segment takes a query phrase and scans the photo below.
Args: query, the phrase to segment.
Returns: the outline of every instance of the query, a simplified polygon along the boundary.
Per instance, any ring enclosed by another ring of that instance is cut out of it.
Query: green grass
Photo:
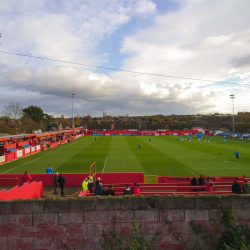
[[[22,173],[26,170],[30,173],[45,173],[48,164],[51,164],[54,172],[72,173],[89,172],[89,167],[93,162],[97,162],[97,172],[102,172],[105,161],[107,165],[108,172],[143,172],[147,175],[173,175],[172,170],[173,165],[174,176],[190,176],[203,174],[213,176],[239,176],[243,174],[250,177],[250,156],[249,152],[250,144],[250,140],[232,139],[225,143],[222,137],[210,137],[210,142],[198,141],[194,135],[191,142],[180,141],[178,136],[169,136],[151,137],[153,142],[149,143],[148,136],[139,137],[135,136],[115,136],[97,137],[96,143],[93,136],[85,136],[70,143],[58,146],[58,147],[34,154],[9,163],[0,165],[0,173]],[[240,159],[236,160],[234,154],[236,148],[240,154]],[[139,140],[142,144],[142,148],[138,149]],[[220,152],[223,156],[217,156]]]

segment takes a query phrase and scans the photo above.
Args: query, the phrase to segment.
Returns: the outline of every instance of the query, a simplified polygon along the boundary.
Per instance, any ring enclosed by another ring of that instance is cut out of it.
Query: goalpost
[[[94,162],[94,163],[90,165],[89,175],[92,177],[94,182],[96,181],[96,162]]]

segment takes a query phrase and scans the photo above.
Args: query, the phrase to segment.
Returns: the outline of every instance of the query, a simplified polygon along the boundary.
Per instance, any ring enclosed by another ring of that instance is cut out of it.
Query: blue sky
[[[14,100],[20,102],[23,106],[38,105],[47,113],[57,116],[63,114],[69,117],[71,113],[71,92],[76,92],[75,112],[81,115],[101,116],[104,109],[111,115],[172,114],[188,114],[218,112],[227,113],[232,109],[229,94],[235,94],[236,111],[250,111],[248,100],[249,92],[249,85],[250,73],[250,46],[250,17],[248,12],[250,5],[248,0],[237,1],[233,0],[171,0],[110,0],[90,1],[75,0],[69,1],[29,0],[11,1],[0,0],[0,30],[2,34],[0,50],[62,60],[155,74],[213,80],[214,84],[201,81],[125,73],[29,58],[0,54],[0,91],[5,94],[0,100],[0,108]],[[221,83],[227,81],[239,83],[234,85]]]
[[[108,61],[103,63],[103,66],[107,67],[118,68],[118,69],[122,68],[124,61],[131,56],[131,54],[123,53],[120,51],[123,41],[126,36],[136,34],[137,30],[142,30],[148,27],[153,25],[155,21],[155,16],[160,15],[164,15],[169,12],[176,11],[178,8],[178,4],[174,2],[170,1],[154,0],[156,1],[151,1],[156,4],[156,12],[152,15],[141,17],[134,16],[129,22],[123,25],[114,33],[104,38],[101,42],[97,48],[97,52],[98,50],[101,56],[105,53],[108,53]],[[109,75],[113,73],[106,70],[94,69],[95,72],[105,73]]]

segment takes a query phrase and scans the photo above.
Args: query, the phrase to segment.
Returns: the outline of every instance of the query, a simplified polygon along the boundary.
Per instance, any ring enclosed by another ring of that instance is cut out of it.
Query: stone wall
[[[93,197],[76,198],[20,200],[0,201],[0,250],[37,249],[101,249],[99,242],[103,230],[107,231],[111,227],[114,216],[116,216],[117,224],[116,222],[117,231],[129,231],[131,226],[130,222],[134,218],[142,225],[142,229],[147,238],[150,238],[157,230],[161,232],[159,245],[158,249],[172,249],[176,250],[183,249],[173,236],[176,233],[180,233],[182,239],[186,238],[192,233],[189,223],[191,219],[203,225],[206,230],[212,230],[212,224],[214,220],[219,222],[221,219],[221,212],[217,205],[220,203],[225,207],[235,206],[236,215],[238,222],[249,220],[250,216],[250,196],[235,195],[215,196],[210,195],[202,196],[179,196],[143,196],[121,197],[103,197],[99,198]],[[194,243],[190,241],[191,246]]]

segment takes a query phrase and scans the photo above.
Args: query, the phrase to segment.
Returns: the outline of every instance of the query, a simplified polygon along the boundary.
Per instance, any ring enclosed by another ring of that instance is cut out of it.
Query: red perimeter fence
[[[97,179],[99,177],[102,179],[103,183],[113,184],[120,183],[135,183],[133,182],[143,183],[144,181],[144,173],[129,173],[123,172],[125,173],[97,173],[96,175]],[[65,186],[68,187],[81,187],[83,180],[88,177],[89,173],[66,173],[62,175],[65,177],[66,181]],[[38,182],[42,181],[44,186],[54,186],[54,174],[30,174],[32,179],[32,181],[38,181]],[[19,182],[19,186],[23,184],[22,178],[24,174],[0,174],[0,179],[9,179],[18,178]],[[13,186],[11,185],[5,184],[4,186]]]
[[[14,186],[19,185],[19,178],[17,177],[15,178],[0,178],[0,186]]]
[[[105,189],[109,184],[113,184],[117,195],[122,194],[124,184],[128,183],[131,188],[136,181],[140,186],[141,190],[141,194],[147,195],[154,194],[171,194],[176,193],[189,194],[195,194],[202,193],[203,186],[191,186],[190,181],[192,177],[184,176],[186,177],[167,177],[169,176],[158,177],[159,181],[158,183],[144,183],[144,173],[97,173],[96,176],[102,179]],[[0,174],[0,186],[16,186],[7,192],[5,189],[0,192],[0,199],[29,198],[39,198],[43,196],[44,189],[43,186],[54,186],[54,174],[31,174],[32,180],[32,184],[24,183],[24,185],[22,180],[23,174]],[[231,193],[231,189],[232,185],[235,180],[242,186],[245,175],[241,177],[213,177],[209,178],[214,182],[213,192],[208,192],[211,194]],[[66,180],[65,187],[81,187],[83,180],[88,177],[88,173],[67,173],[63,174]],[[197,190],[197,192],[193,192],[193,188]],[[22,185],[19,188],[18,184]],[[87,194],[81,194],[84,196]]]
[[[133,183],[135,182],[140,183],[144,183],[144,172],[127,172],[121,173],[97,173],[96,178],[100,177],[104,184],[115,184],[113,185],[124,183],[122,184],[129,183]],[[80,187],[85,178],[87,178],[89,174],[87,173],[67,173],[63,174],[66,180],[65,187]],[[171,177],[163,175],[158,177],[158,184],[162,183],[164,185],[171,185],[174,183],[178,183],[178,185],[189,185],[192,178],[193,177],[187,176]],[[0,186],[7,186],[22,185],[23,183],[22,178],[24,174],[0,174]],[[54,186],[54,174],[30,174],[33,181],[43,182],[43,186]],[[219,182],[227,184],[232,183],[233,185],[233,181],[243,181],[246,175],[239,177],[234,176],[224,177],[209,177],[214,182]],[[147,186],[155,184],[146,183]]]

